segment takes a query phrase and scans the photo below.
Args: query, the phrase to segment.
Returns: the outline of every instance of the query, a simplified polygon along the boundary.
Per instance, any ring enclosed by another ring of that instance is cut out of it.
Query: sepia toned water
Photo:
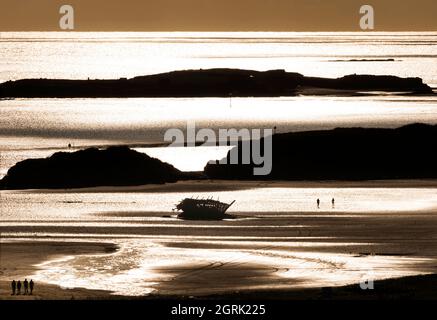
[[[436,50],[437,32],[279,32],[211,32],[207,33],[173,32],[162,33],[158,32],[23,32],[0,32],[0,81],[28,78],[71,78],[78,79],[131,77],[181,69],[234,68],[259,70],[282,69],[292,72],[298,72],[308,76],[337,77],[347,74],[392,74],[402,76],[415,76],[423,78],[426,83],[436,86],[437,82]],[[375,61],[366,63],[347,61],[354,59],[395,59],[391,62]]]
[[[186,132],[187,122],[194,123],[198,131],[205,127],[217,130],[221,128],[272,128],[276,125],[278,133],[284,132],[357,126],[368,127],[395,127],[416,122],[433,124],[437,123],[437,99],[433,97],[377,97],[356,98],[316,97],[257,98],[234,98],[230,107],[228,99],[213,98],[181,99],[22,99],[0,101],[0,177],[6,174],[8,168],[17,162],[27,158],[46,157],[57,151],[66,151],[67,145],[72,144],[74,150],[88,146],[96,146],[120,144],[129,144],[134,145],[163,143],[166,130],[172,128],[178,128]],[[150,155],[170,163],[180,170],[187,171],[201,171],[209,160],[220,159],[225,156],[229,148],[172,148],[142,149]]]
[[[203,181],[185,185],[77,190],[37,191],[0,191],[0,233],[2,242],[25,241],[73,241],[115,243],[120,247],[116,253],[63,256],[42,262],[37,273],[29,276],[38,281],[70,287],[109,290],[116,294],[141,295],[157,292],[164,294],[205,294],[242,290],[328,286],[356,283],[369,274],[376,279],[435,272],[437,187],[432,186],[392,185],[373,187],[366,184],[349,187],[339,184],[321,184],[210,182]],[[0,33],[0,81],[28,78],[109,78],[130,77],[179,69],[225,67],[261,70],[284,69],[310,76],[336,77],[356,73],[418,76],[433,87],[437,87],[437,33],[431,33],[206,33]],[[413,122],[437,124],[437,99],[433,97],[413,97],[375,94],[369,97],[317,97],[157,99],[24,99],[0,100],[0,178],[17,162],[29,158],[46,157],[57,151],[72,151],[89,146],[126,144],[186,171],[202,170],[208,160],[222,158],[229,147],[153,148],[148,144],[163,143],[163,135],[168,128],[185,128],[187,121],[195,121],[197,128],[277,128],[278,132],[335,128],[339,126],[394,127]],[[229,210],[237,219],[222,221],[185,221],[177,219],[171,209],[183,197],[214,197],[226,202],[237,201]],[[392,59],[396,61],[354,62],[350,59]],[[321,198],[321,208],[317,209],[315,200]],[[330,204],[333,196],[336,200],[335,207]]]
[[[421,237],[421,233],[430,231],[436,225],[437,188],[383,188],[337,187],[335,183],[328,187],[297,187],[293,184],[261,183],[248,183],[233,191],[195,192],[195,196],[204,197],[214,196],[225,202],[237,201],[228,212],[237,218],[221,221],[180,221],[171,210],[180,199],[193,196],[193,192],[163,191],[130,187],[104,191],[97,189],[46,191],[1,191],[0,231],[4,242],[17,241],[112,242],[119,245],[119,250],[112,254],[66,256],[47,261],[37,266],[42,270],[32,275],[35,280],[70,287],[108,290],[116,294],[141,295],[152,293],[171,294],[205,294],[247,289],[270,289],[327,286],[355,283],[370,272],[375,279],[435,272],[435,238],[431,236]],[[321,208],[317,209],[315,201],[321,198]],[[212,182],[196,182],[206,187]],[[336,200],[335,207],[330,204],[333,196]],[[222,277],[227,279],[215,282],[211,280]],[[382,254],[371,255],[365,254],[371,252]],[[402,241],[406,236],[408,243]]]
[[[48,78],[95,79],[129,77],[183,69],[240,68],[259,70],[280,69],[309,76],[338,77],[348,74],[383,74],[407,77],[420,77],[433,88],[437,87],[437,32],[415,33],[221,33],[144,33],[22,32],[18,33],[0,32],[0,81],[28,78]],[[309,130],[341,126],[394,127],[413,122],[437,123],[437,101],[435,97],[407,97],[388,95],[376,95],[371,97],[305,97],[220,99],[216,98],[188,99],[28,99],[0,100],[0,177],[5,175],[11,165],[26,158],[46,156],[65,148],[69,143],[77,148],[93,145],[124,144],[143,144],[163,142],[163,134],[169,128],[185,128],[187,121],[196,121],[197,127],[222,128],[271,128],[276,126],[279,132]],[[219,159],[226,153],[226,149],[190,150],[186,149],[150,151],[155,155],[183,170],[200,170],[204,167],[206,155]],[[352,61],[361,59],[378,61]]]

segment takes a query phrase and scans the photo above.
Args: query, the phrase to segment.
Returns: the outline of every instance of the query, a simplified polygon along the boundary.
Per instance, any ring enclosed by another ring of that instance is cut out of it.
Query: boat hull
[[[233,216],[229,214],[222,214],[220,215],[216,214],[212,215],[203,213],[195,213],[197,214],[181,212],[177,217],[180,219],[187,220],[219,220],[230,219],[234,219],[234,216]]]
[[[232,216],[225,213],[230,206],[229,204],[218,202],[219,201],[210,200],[184,199],[181,203],[176,206],[176,209],[182,211],[178,216],[178,218],[192,220],[221,220],[229,218],[232,218]]]

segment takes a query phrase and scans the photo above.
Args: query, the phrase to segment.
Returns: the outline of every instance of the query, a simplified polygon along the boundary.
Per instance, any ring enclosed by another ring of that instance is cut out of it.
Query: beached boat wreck
[[[182,212],[178,214],[178,218],[196,220],[221,220],[227,218],[232,218],[232,216],[225,213],[229,208],[235,201],[235,200],[229,204],[218,201],[211,198],[205,199],[201,199],[185,198],[178,204],[176,206],[173,210],[182,211]]]

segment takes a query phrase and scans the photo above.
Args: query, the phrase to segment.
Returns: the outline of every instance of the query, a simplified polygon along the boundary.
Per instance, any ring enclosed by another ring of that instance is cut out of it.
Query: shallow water
[[[27,221],[69,220],[73,221],[87,219],[104,221],[109,214],[115,212],[119,213],[117,219],[122,217],[122,213],[138,213],[138,217],[147,222],[150,213],[154,217],[156,213],[171,214],[171,210],[175,204],[186,197],[193,197],[206,198],[212,196],[228,203],[237,200],[229,211],[251,216],[267,213],[276,214],[291,212],[316,214],[318,211],[335,213],[380,212],[403,212],[431,209],[437,207],[437,188],[329,188],[323,187],[317,188],[271,187],[261,182],[247,185],[248,189],[229,191],[188,192],[152,192],[148,191],[122,192],[129,189],[118,188],[119,192],[94,192],[90,191],[82,192],[78,189],[66,192],[60,190],[56,192],[48,191],[1,191],[1,210],[0,215],[1,223],[8,221]],[[320,210],[315,210],[317,197],[321,200]],[[207,186],[212,183],[200,182],[200,186]],[[335,209],[331,204],[331,198],[335,198]],[[133,218],[128,216],[126,222]],[[164,217],[161,221],[167,221]]]
[[[28,78],[70,78],[77,79],[130,77],[174,70],[224,67],[260,70],[281,69],[310,76],[337,77],[347,74],[384,74],[420,77],[432,87],[437,87],[437,33],[264,33],[122,33],[2,32],[0,36],[0,81]],[[0,101],[0,177],[6,174],[8,168],[18,161],[31,157],[47,156],[58,150],[65,149],[70,142],[76,148],[94,145],[148,143],[163,142],[164,132],[169,128],[185,128],[188,121],[195,121],[198,128],[277,128],[278,132],[309,130],[341,126],[394,127],[413,122],[437,123],[437,100],[433,97],[397,97],[392,95],[378,96],[369,97],[298,97],[278,98],[188,99],[20,99]],[[198,157],[206,151],[174,149],[150,151],[182,170],[201,170],[205,165],[205,157]],[[367,62],[347,61],[353,59],[395,59],[395,61]],[[223,149],[207,153],[214,159],[223,157]]]
[[[357,126],[368,127],[396,127],[410,123],[417,122],[437,124],[437,99],[432,97],[411,97],[375,96],[346,98],[332,97],[245,98],[233,98],[231,107],[228,99],[213,98],[193,99],[20,99],[0,101],[0,177],[6,174],[7,170],[17,162],[29,158],[46,157],[57,151],[71,151],[88,146],[97,146],[119,144],[140,144],[163,143],[166,130],[172,128],[179,128],[185,132],[188,123],[194,124],[196,129],[210,128],[216,131],[223,128],[272,128],[276,125],[278,133],[284,132]],[[225,148],[139,148],[138,150],[167,162],[184,171],[201,171],[209,160],[221,159],[229,149]],[[74,147],[70,150],[66,148],[69,143]]]
[[[174,32],[165,33],[117,32],[96,33],[88,32],[36,32],[23,32],[19,33],[1,32],[0,37],[0,82],[22,78],[111,78],[130,77],[182,69],[219,68],[238,68],[259,70],[282,69],[293,72],[299,72],[305,75],[335,77],[356,73],[379,74],[392,74],[402,76],[419,76],[432,86],[437,86],[437,32],[396,32],[392,33],[378,32],[260,32],[226,33],[214,32],[196,33]],[[391,62],[350,62],[349,59],[396,59]]]
[[[255,241],[239,241],[238,245],[233,246],[237,249],[220,248],[220,244],[226,245],[228,241],[208,241],[217,244],[217,249],[202,248],[201,240],[194,240],[201,248],[190,248],[172,247],[172,240],[165,239],[167,245],[160,245],[159,241],[124,241],[120,243],[121,249],[114,255],[89,255],[77,257],[71,256],[40,264],[41,271],[31,276],[35,279],[69,288],[81,287],[90,289],[107,290],[117,294],[132,296],[145,295],[152,293],[167,294],[208,294],[244,290],[267,289],[289,289],[345,285],[362,281],[404,276],[433,271],[433,259],[427,258],[375,256],[352,257],[348,254],[312,252],[305,252],[306,247],[316,249],[327,245],[322,242],[312,242],[305,246],[293,246],[293,242],[288,242],[277,249],[277,244],[270,242],[266,245]],[[337,247],[344,246],[347,250],[357,245],[353,243],[336,243]],[[243,250],[237,247],[245,245],[249,246]],[[181,240],[173,240],[178,245]]]
[[[186,221],[177,219],[171,209],[177,201],[193,194],[188,192],[146,192],[139,190],[126,192],[94,192],[88,189],[81,191],[1,191],[0,230],[4,241],[68,241],[114,242],[120,247],[117,253],[61,257],[39,264],[40,271],[31,276],[36,280],[70,287],[109,290],[116,294],[141,295],[152,293],[169,294],[205,294],[247,289],[316,287],[341,285],[358,282],[364,277],[375,279],[435,272],[435,238],[429,234],[436,227],[437,188],[372,188],[362,187],[348,188],[336,187],[306,188],[254,184],[235,191],[197,192],[195,196],[204,197],[213,195],[223,201],[238,200],[228,211],[238,219],[219,221]],[[321,198],[321,209],[316,208],[315,198]],[[336,200],[334,209],[330,201],[333,196]]]

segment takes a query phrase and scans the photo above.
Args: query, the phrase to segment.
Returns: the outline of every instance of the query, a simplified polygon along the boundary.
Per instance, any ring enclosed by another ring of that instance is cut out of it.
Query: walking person
[[[335,200],[333,197],[331,203],[332,201],[332,209],[336,208],[335,207]]]
[[[20,280],[18,280],[17,285],[17,295],[20,295],[21,293],[21,287],[22,285]]]
[[[24,295],[25,295],[29,293],[28,287],[29,285],[27,279],[25,279],[23,283],[24,287]]]
[[[11,283],[12,295],[15,295],[16,289],[16,281],[14,280],[13,279]]]
[[[317,207],[319,210],[320,206],[320,199],[317,199]]]
[[[32,279],[31,279],[29,284],[30,290],[30,295],[32,295],[34,286],[34,283]]]

